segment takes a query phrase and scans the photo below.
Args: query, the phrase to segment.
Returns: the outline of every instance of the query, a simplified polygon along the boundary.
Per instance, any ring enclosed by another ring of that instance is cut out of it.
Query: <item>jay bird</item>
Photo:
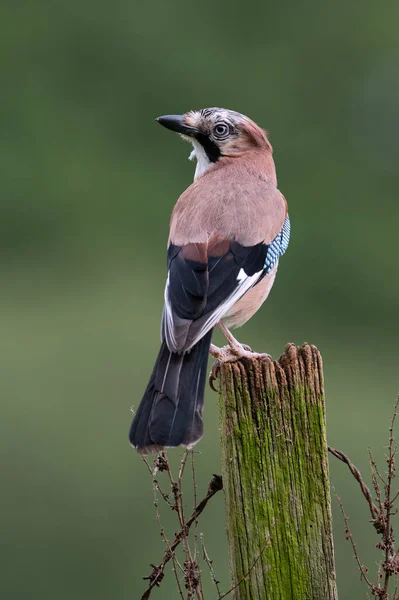
[[[143,455],[163,448],[183,445],[190,448],[200,440],[203,434],[202,415],[207,366],[208,352],[220,361],[255,355],[234,338],[228,329],[243,325],[259,308],[268,296],[274,281],[280,256],[286,251],[289,242],[290,226],[286,200],[278,189],[271,145],[264,130],[247,117],[235,111],[218,108],[210,108],[181,115],[162,116],[156,119],[161,125],[179,134],[194,147],[190,157],[197,160],[194,181],[179,198],[172,212],[167,255],[168,272],[161,330],[162,343],[151,377],[130,429],[130,443]],[[214,326],[219,326],[230,344],[221,349],[210,344]]]

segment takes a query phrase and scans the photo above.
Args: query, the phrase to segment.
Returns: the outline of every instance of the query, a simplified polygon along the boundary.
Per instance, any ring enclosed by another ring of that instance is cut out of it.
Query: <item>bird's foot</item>
[[[219,392],[218,388],[215,388],[214,383],[219,377],[221,365],[226,362],[234,362],[243,358],[270,358],[270,355],[266,353],[259,353],[253,352],[249,346],[240,343],[235,340],[235,344],[228,345],[220,348],[212,344],[210,347],[210,354],[216,359],[213,365],[209,378],[209,385],[213,391]]]

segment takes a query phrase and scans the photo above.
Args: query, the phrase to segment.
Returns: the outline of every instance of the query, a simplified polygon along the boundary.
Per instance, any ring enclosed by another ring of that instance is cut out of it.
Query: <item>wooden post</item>
[[[330,499],[322,362],[317,348],[306,344],[301,347],[289,344],[278,362],[268,358],[245,359],[232,363],[224,363],[221,368],[219,401],[221,421],[223,479],[226,501],[227,530],[230,558],[230,567],[233,584],[245,578],[233,593],[234,600],[337,600],[335,576]]]

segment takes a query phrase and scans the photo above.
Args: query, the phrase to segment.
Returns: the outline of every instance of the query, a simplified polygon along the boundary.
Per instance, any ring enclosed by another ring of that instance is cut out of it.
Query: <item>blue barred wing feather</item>
[[[280,257],[284,254],[288,247],[290,239],[290,221],[288,216],[287,216],[280,231],[274,239],[268,246],[264,266],[265,274],[269,273],[274,267],[277,263]]]

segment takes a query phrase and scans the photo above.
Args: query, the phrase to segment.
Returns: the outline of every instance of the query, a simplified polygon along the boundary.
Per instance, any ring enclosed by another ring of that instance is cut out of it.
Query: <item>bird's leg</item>
[[[222,321],[218,323],[218,325],[221,331],[226,338],[228,342],[232,352],[240,356],[243,349],[247,351],[252,353],[252,349],[249,346],[241,344],[232,334]]]
[[[212,390],[218,391],[214,386],[214,382],[218,377],[220,370],[221,364],[225,362],[234,362],[242,358],[262,358],[266,357],[270,358],[270,355],[265,353],[262,354],[254,352],[252,350],[249,346],[241,344],[232,334],[226,326],[221,321],[217,324],[228,341],[228,345],[221,348],[211,344],[210,349],[210,354],[216,359],[211,371],[209,378],[209,383]]]
[[[265,353],[260,354],[252,351],[252,350],[249,346],[241,344],[232,334],[223,322],[219,322],[218,325],[220,329],[230,344],[220,350],[226,350],[226,356],[221,356],[217,358],[227,362],[233,362],[241,358],[251,358],[270,357],[270,355]]]

